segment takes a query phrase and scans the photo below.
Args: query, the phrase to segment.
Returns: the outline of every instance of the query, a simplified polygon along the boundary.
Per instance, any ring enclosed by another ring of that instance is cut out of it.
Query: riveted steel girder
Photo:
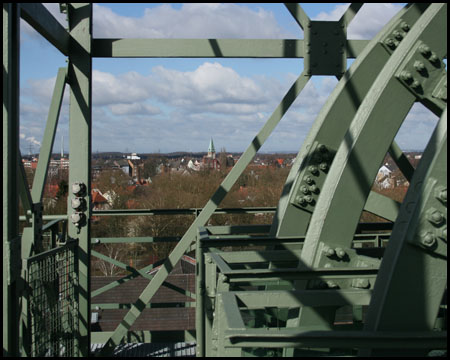
[[[392,233],[392,239],[383,257],[364,329],[368,331],[433,331],[443,294],[447,286],[447,205],[446,201],[447,181],[447,110],[445,110],[430,140],[410,185],[414,191],[409,191],[404,201]],[[361,350],[361,355],[379,356],[385,354],[382,350],[369,352]],[[434,221],[433,214],[429,215],[429,209],[435,209],[436,218],[440,217],[442,221]]]

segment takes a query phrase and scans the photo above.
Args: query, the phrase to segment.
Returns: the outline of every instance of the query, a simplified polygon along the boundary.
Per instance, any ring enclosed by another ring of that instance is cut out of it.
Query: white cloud
[[[282,38],[289,37],[288,33],[279,26],[273,13],[260,8],[257,12],[245,6],[228,3],[222,4],[188,3],[182,5],[180,9],[174,9],[170,3],[146,9],[141,17],[130,17],[117,14],[106,6],[94,4],[94,37],[131,38]]]
[[[348,38],[353,39],[369,39],[373,38],[392,17],[403,7],[401,4],[389,3],[365,3],[351,22],[347,30]],[[337,5],[331,12],[320,12],[314,20],[331,21],[337,21],[342,15],[348,7],[350,5],[346,4],[344,5]]]
[[[135,102],[131,104],[113,104],[109,105],[111,112],[116,115],[155,115],[161,112],[158,107],[142,103]]]

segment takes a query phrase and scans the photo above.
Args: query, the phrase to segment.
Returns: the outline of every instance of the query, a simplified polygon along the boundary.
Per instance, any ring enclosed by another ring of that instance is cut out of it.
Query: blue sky
[[[285,93],[303,69],[303,61],[294,59],[102,59],[93,59],[93,151],[165,152],[178,151],[206,151],[212,136],[217,150],[243,151],[274,110]],[[94,37],[129,38],[145,37],[159,38],[303,38],[303,33],[283,4],[116,4],[94,4]],[[53,88],[58,67],[66,66],[66,59],[22,20],[21,29],[21,152],[38,151],[42,138]],[[316,116],[337,83],[333,77],[313,77],[261,150],[266,152],[281,151],[298,151]],[[403,6],[400,4],[365,4],[348,29],[349,39],[369,39]],[[414,108],[396,140],[403,149],[423,148],[436,123],[436,117],[419,105]],[[302,5],[310,18],[317,20],[337,20],[349,4],[307,4]],[[58,153],[63,135],[65,152],[69,151],[68,128],[68,90],[66,90],[53,151]],[[59,13],[58,3],[44,4],[65,27],[65,15]]]

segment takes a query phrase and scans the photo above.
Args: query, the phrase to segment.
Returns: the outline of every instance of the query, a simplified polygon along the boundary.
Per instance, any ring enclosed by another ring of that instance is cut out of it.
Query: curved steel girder
[[[358,110],[335,156],[315,210],[312,216],[302,252],[301,259],[309,266],[318,267],[321,256],[319,243],[332,247],[350,248],[357,225],[379,167],[398,130],[417,98],[397,77],[404,64],[404,60],[415,48],[420,40],[428,44],[441,59],[446,53],[446,41],[436,36],[435,28],[442,23],[446,23],[446,4],[432,4],[423,14],[409,32],[388,61],[370,89]]]
[[[365,324],[364,331],[402,331],[433,330],[447,281],[447,238],[446,233],[447,211],[446,195],[447,183],[447,110],[445,110],[424,153],[410,186],[414,190],[408,192],[393,230],[390,242],[384,255],[377,278]],[[360,355],[368,356],[384,354],[379,349],[373,352],[361,351]],[[440,222],[434,221],[439,218]]]
[[[311,164],[320,166],[320,162],[315,162],[314,152],[318,150],[318,144],[324,145],[328,150],[328,157],[336,151],[343,139],[345,134],[368,91],[390,57],[392,52],[383,43],[388,36],[404,22],[412,26],[426,9],[429,4],[414,4],[403,8],[366,47],[354,62],[349,70],[338,84],[320,112],[300,150],[285,183],[271,229],[271,235],[279,237],[288,236],[305,236],[315,206],[302,206],[295,202],[301,187],[309,173],[308,169]],[[322,183],[326,173],[319,170],[319,177],[311,177]]]
[[[330,266],[347,266],[351,262],[358,261],[358,257],[350,250],[354,233],[378,169],[398,130],[417,97],[402,84],[396,76],[402,65],[404,59],[420,39],[426,42],[442,57],[446,54],[435,35],[434,28],[437,22],[445,22],[445,6],[433,4],[423,14],[384,66],[362,102],[337,152],[329,171],[308,228],[301,256],[301,262],[309,267]],[[287,327],[319,325],[325,329],[332,327],[336,308],[319,308],[315,309],[304,307],[298,312],[293,310],[287,323]],[[344,255],[330,261],[322,251],[328,248],[344,248]],[[306,288],[307,281],[295,283],[297,289]]]

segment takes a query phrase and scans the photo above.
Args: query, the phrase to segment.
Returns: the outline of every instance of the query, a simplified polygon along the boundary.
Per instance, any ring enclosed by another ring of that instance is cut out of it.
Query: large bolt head
[[[430,55],[431,53],[431,49],[427,45],[423,44],[421,45],[420,45],[419,49],[420,53],[426,57]]]
[[[310,185],[314,184],[314,181],[312,177],[308,176],[305,178],[305,182],[309,185]]]
[[[436,240],[436,239],[433,233],[429,232],[424,232],[426,233],[422,233],[420,237],[421,239],[421,244],[426,247],[428,248],[433,246],[435,244]]]
[[[336,255],[340,258],[341,258],[341,259],[345,257],[346,253],[342,248],[336,248],[335,251],[336,251]]]
[[[308,169],[313,175],[317,175],[318,174],[318,170],[317,166],[312,165],[312,167],[311,165]]]
[[[418,80],[414,80],[412,84],[411,83],[411,88],[416,89],[420,88],[421,84]]]
[[[73,198],[71,201],[71,205],[73,209],[77,209],[81,208],[82,204],[82,198],[80,198],[76,197],[78,198]]]
[[[445,219],[444,214],[441,213],[441,212],[434,208],[429,208],[431,209],[427,210],[426,215],[428,221],[437,226],[441,225],[444,221]]]
[[[77,212],[72,214],[71,215],[71,219],[72,223],[75,223],[76,224],[81,222],[82,218],[82,213]]]
[[[413,78],[411,73],[408,71],[403,71],[400,73],[400,77],[403,81],[408,82],[412,81]]]
[[[314,199],[311,195],[308,195],[303,198],[307,201],[306,202],[310,204],[313,203]]]
[[[432,53],[433,54],[429,57],[429,61],[433,63],[439,63],[440,61],[439,57],[436,54]]]
[[[394,37],[398,40],[402,40],[403,38],[403,33],[397,30],[396,29],[393,33]]]
[[[328,257],[334,256],[335,254],[335,250],[331,248],[329,248],[325,251],[325,255]]]
[[[325,162],[321,163],[319,166],[320,170],[324,171],[324,172],[328,170],[329,169],[329,165]]]
[[[424,63],[420,61],[416,61],[414,64],[414,68],[419,72],[423,72],[425,69],[425,65]]]
[[[73,194],[79,196],[83,195],[86,189],[86,187],[84,183],[80,182],[76,182],[72,184],[72,190]]]
[[[393,39],[391,38],[387,38],[384,42],[388,47],[393,48],[395,47],[395,44]]]
[[[304,185],[303,184],[300,188],[300,191],[304,194],[306,195],[310,193],[309,189]]]
[[[410,29],[410,27],[408,23],[404,22],[400,25],[403,31],[408,32]]]

